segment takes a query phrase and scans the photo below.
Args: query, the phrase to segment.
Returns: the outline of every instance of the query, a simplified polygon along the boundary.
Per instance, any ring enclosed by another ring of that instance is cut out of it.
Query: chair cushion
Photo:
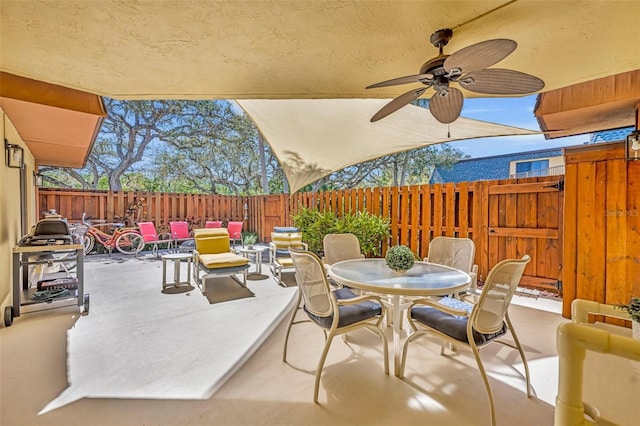
[[[299,232],[300,230],[299,228],[295,227],[274,227],[273,230],[273,232],[278,233],[284,233]]]
[[[453,338],[462,342],[468,343],[467,332],[467,325],[468,317],[462,317],[456,316],[446,313],[434,308],[426,307],[416,307],[411,310],[411,317],[418,322],[441,332]],[[505,334],[507,328],[504,322],[502,329],[496,333],[490,334],[483,334],[473,330],[473,339],[477,345],[483,345]]]
[[[202,254],[211,254],[226,253],[230,252],[230,238],[225,228],[205,228],[203,229],[197,229],[194,233],[194,237],[197,251]]]
[[[340,328],[368,319],[372,318],[381,314],[381,306],[375,302],[365,301],[356,305],[344,306],[339,306],[339,318],[338,327]],[[308,312],[305,307],[305,311],[312,320],[322,327],[327,329],[331,327],[333,320],[333,316],[325,317],[319,317]],[[359,297],[348,288],[341,288],[333,292],[338,300]]]
[[[271,232],[271,239],[277,249],[282,250],[287,250],[291,247],[298,248],[303,248],[302,241],[302,233],[298,232],[281,233]]]
[[[211,254],[200,254],[199,258],[199,262],[204,266],[209,269],[213,269],[243,266],[248,264],[249,260],[245,257],[234,254],[230,252],[225,253]]]
[[[293,260],[290,258],[277,258],[276,261],[279,264],[284,267],[293,267]]]

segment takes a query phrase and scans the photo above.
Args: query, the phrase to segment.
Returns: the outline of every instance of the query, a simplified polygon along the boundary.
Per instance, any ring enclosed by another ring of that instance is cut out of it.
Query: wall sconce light
[[[640,160],[640,130],[634,130],[627,136],[626,141],[626,160]]]
[[[7,159],[7,166],[11,168],[22,168],[24,160],[24,152],[23,148],[18,145],[10,144],[6,138],[5,140],[5,148]]]
[[[247,220],[248,218],[248,205],[245,201],[243,208],[244,216],[244,220]]]
[[[34,179],[34,185],[37,187],[42,187],[44,182],[44,175],[37,173],[39,172],[34,171],[33,173]]]

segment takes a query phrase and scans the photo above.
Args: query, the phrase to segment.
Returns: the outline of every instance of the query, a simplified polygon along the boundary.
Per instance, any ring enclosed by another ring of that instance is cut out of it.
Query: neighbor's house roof
[[[626,140],[627,135],[633,131],[635,127],[626,127],[622,128],[591,133],[589,143],[616,142]]]
[[[510,163],[513,161],[528,160],[540,158],[554,157],[562,155],[562,148],[554,148],[552,149],[540,150],[527,152],[506,154],[496,156],[477,158],[462,160],[454,164],[451,169],[443,168],[436,168],[429,183],[466,182],[470,182],[480,180],[505,179],[509,178]]]

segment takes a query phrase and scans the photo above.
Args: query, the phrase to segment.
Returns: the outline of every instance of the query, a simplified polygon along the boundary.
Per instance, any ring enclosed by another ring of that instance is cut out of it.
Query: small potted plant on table
[[[398,245],[396,246],[390,247],[387,251],[385,258],[387,266],[393,270],[401,273],[405,272],[413,266],[415,261],[415,257],[413,253],[409,247],[402,245]]]
[[[249,233],[243,236],[243,245],[244,245],[249,249],[253,249],[254,245],[257,241],[257,235],[253,233]]]

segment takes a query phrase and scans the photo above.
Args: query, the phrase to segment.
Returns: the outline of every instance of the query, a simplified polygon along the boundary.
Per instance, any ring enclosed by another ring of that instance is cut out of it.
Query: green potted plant
[[[627,305],[616,305],[616,307],[627,312],[631,318],[632,322],[632,331],[634,339],[640,339],[640,297],[632,297]]]
[[[244,245],[249,249],[253,249],[254,244],[257,242],[257,235],[253,233],[248,233],[243,236],[243,245]]]
[[[397,272],[404,272],[411,268],[414,264],[415,260],[414,254],[409,247],[402,245],[395,245],[397,246],[390,247],[387,251],[385,258],[387,266]]]

